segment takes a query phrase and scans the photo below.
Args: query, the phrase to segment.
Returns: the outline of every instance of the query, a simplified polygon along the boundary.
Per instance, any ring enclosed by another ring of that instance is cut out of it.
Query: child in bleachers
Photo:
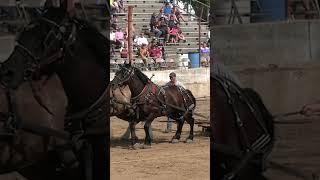
[[[171,28],[169,32],[170,35],[169,39],[171,43],[176,43],[178,39],[177,35],[178,36],[179,29],[175,26]]]
[[[143,61],[146,68],[148,67],[147,61],[147,57],[149,57],[149,53],[148,51],[147,44],[145,44],[143,43],[139,49],[138,54],[138,55]]]
[[[180,25],[178,22],[176,26],[178,30],[177,37],[177,41],[180,42],[180,40],[186,41],[185,37],[182,33],[180,26]]]

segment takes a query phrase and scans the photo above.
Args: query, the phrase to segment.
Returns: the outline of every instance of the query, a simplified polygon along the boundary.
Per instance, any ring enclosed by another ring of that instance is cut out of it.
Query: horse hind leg
[[[184,123],[184,118],[183,118],[179,120],[177,120],[177,129],[176,133],[172,138],[171,143],[178,143],[180,139],[183,125]]]
[[[190,132],[188,138],[186,139],[186,143],[192,143],[193,141],[194,133],[193,135],[194,125],[194,119],[192,115],[192,113],[188,113],[187,118],[186,116],[186,121],[189,123],[190,127]]]

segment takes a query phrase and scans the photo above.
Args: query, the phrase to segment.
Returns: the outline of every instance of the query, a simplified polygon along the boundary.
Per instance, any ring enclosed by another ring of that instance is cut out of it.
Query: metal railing
[[[188,2],[187,2],[180,0],[175,0],[173,1],[175,5],[186,12],[190,16],[194,16],[201,19],[201,21],[205,21],[209,22],[210,6],[197,0],[188,0]],[[177,5],[180,3],[184,4],[184,7],[182,8]],[[194,7],[197,7],[197,9],[194,9]],[[200,13],[201,11],[202,13],[202,14]],[[193,13],[192,11],[193,9]]]

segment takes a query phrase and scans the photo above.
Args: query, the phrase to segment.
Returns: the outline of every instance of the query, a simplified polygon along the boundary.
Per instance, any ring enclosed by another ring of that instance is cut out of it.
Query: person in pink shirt
[[[118,28],[117,29],[117,30],[115,34],[116,43],[121,45],[121,47],[124,47],[124,33],[122,32],[120,27]]]

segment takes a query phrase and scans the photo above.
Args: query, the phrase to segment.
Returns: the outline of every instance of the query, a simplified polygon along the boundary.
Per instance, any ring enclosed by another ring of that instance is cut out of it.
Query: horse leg
[[[187,123],[188,122],[190,126],[190,133],[187,139],[186,138],[186,143],[192,143],[194,135],[193,136],[194,123],[194,119],[192,115],[192,113],[189,113],[186,119]]]
[[[175,134],[172,138],[171,143],[175,143],[179,142],[181,135],[182,129],[184,122],[184,117],[183,119],[177,120],[177,130]]]
[[[130,121],[129,124],[130,129],[131,133],[131,143],[133,146],[137,145],[138,141],[138,136],[137,138],[135,131],[137,130],[135,129],[136,127],[137,122],[135,121]]]
[[[122,140],[129,140],[130,138],[130,129],[131,131],[130,127],[130,123],[126,131],[121,137]]]
[[[144,141],[144,145],[145,144],[147,148],[151,147],[152,140],[151,135],[152,137],[152,133],[151,124],[153,120],[154,119],[153,114],[151,114],[147,117],[149,117],[145,123],[143,129],[144,127],[144,132],[146,133],[146,137]]]

